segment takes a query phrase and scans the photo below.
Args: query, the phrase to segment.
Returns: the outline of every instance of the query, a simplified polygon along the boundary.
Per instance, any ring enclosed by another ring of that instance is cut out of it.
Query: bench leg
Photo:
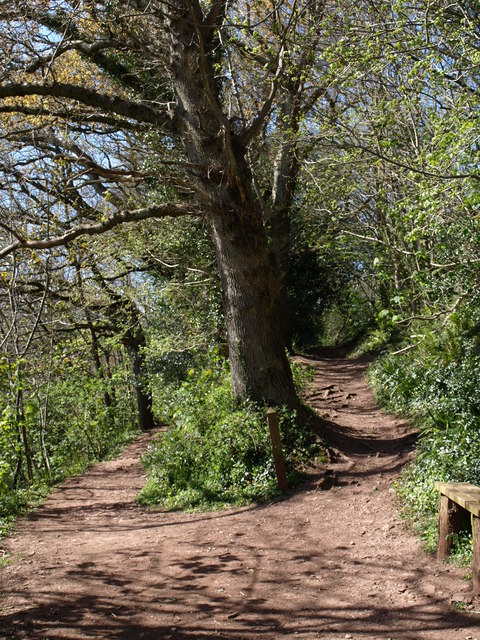
[[[480,518],[473,515],[472,516],[473,549],[472,571],[473,591],[475,596],[480,594]]]
[[[449,555],[452,544],[452,533],[457,533],[461,530],[462,522],[462,511],[460,507],[446,496],[441,494],[439,508],[439,531],[437,557],[439,560],[443,560]]]

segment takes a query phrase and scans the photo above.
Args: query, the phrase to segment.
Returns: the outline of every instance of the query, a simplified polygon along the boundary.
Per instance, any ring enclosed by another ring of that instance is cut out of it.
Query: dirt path
[[[362,379],[363,362],[322,357],[306,359],[316,368],[316,384],[310,401],[320,412],[330,414],[332,422],[328,430],[338,452],[337,461],[329,466],[337,474],[340,485],[322,491],[314,480],[289,498],[269,505],[207,514],[156,513],[135,506],[134,497],[144,481],[137,457],[147,441],[144,435],[116,461],[99,464],[83,475],[68,481],[34,514],[22,522],[4,546],[12,555],[12,562],[0,572],[0,639],[90,638],[136,640],[219,638],[234,640],[314,639],[395,640],[480,640],[480,616],[474,612],[454,612],[450,603],[453,593],[470,589],[462,578],[464,571],[440,564],[422,552],[420,546],[397,519],[389,486],[410,454],[408,425],[379,411]]]

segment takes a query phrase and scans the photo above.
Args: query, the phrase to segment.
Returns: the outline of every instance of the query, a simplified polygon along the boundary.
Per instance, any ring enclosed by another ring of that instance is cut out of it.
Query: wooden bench
[[[475,596],[480,594],[480,488],[470,483],[453,483],[437,482],[434,487],[440,492],[439,513],[439,531],[437,556],[439,560],[444,560],[449,554],[453,543],[452,534],[460,532],[464,526],[465,518],[471,517],[473,541],[473,553],[472,570],[473,588]]]

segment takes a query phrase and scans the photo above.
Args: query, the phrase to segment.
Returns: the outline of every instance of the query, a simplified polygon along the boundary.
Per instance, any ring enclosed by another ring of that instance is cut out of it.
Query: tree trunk
[[[138,410],[139,426],[142,431],[147,431],[155,428],[155,418],[152,409],[151,397],[144,388],[144,371],[145,359],[143,351],[145,344],[145,337],[129,331],[123,336],[123,342],[130,358],[133,372],[133,378]]]
[[[100,353],[98,342],[97,335],[89,314],[85,314],[91,337],[91,351],[96,373],[105,384],[108,380],[101,362]],[[113,406],[112,399],[107,389],[105,387],[104,396],[104,402],[107,409]]]
[[[19,427],[21,439],[23,446],[27,470],[27,478],[30,483],[33,482],[33,466],[32,455],[28,435],[27,427],[25,419],[25,415],[23,409],[23,390],[19,388],[16,395],[16,421]]]
[[[287,311],[281,303],[278,279],[271,263],[266,236],[260,216],[251,216],[241,220],[233,213],[228,217],[223,210],[221,215],[212,215],[210,221],[222,286],[233,392],[239,397],[275,405],[296,405],[296,399],[290,367],[286,356],[283,323],[278,321]]]
[[[290,241],[291,223],[290,214],[299,171],[298,148],[299,112],[294,95],[297,91],[292,88],[284,94],[279,110],[279,132],[280,138],[274,164],[272,191],[272,207],[269,218],[272,250],[276,260],[280,290],[280,296],[283,300],[286,308],[288,308],[288,290],[287,285],[290,257]],[[281,319],[287,348],[292,350],[293,338],[292,329],[289,314],[284,314]]]
[[[191,187],[197,192],[197,198],[209,223],[221,279],[233,391],[239,397],[279,405],[296,405],[296,399],[290,367],[286,356],[285,321],[287,310],[281,290],[284,274],[275,269],[275,260],[268,244],[262,213],[255,197],[250,170],[246,158],[247,141],[236,135],[235,127],[222,109],[221,87],[216,78],[215,66],[217,41],[214,28],[203,20],[200,4],[179,0],[166,24],[170,34],[170,66],[176,98],[175,114],[172,123],[182,140],[190,166],[188,170]]]
[[[271,250],[275,258],[275,268],[278,285],[278,296],[285,311],[278,319],[282,326],[282,331],[286,348],[291,351],[293,347],[293,337],[291,319],[288,311],[288,277],[290,257],[290,233],[291,227],[289,208],[281,206],[282,207],[274,207],[271,219]]]

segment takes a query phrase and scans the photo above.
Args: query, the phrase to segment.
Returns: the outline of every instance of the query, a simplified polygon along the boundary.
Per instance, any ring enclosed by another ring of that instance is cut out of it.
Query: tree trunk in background
[[[147,431],[152,429],[156,426],[155,419],[152,409],[152,401],[151,396],[146,389],[144,382],[144,372],[145,362],[144,349],[146,345],[145,336],[136,329],[134,330],[128,330],[124,335],[123,342],[131,361],[133,373],[133,382],[135,390],[138,410],[139,426],[142,431]]]
[[[32,454],[29,441],[27,428],[24,411],[23,410],[23,390],[20,385],[20,381],[16,396],[15,411],[16,414],[15,421],[19,428],[21,442],[23,445],[23,452],[25,456],[27,474],[27,478],[30,483],[33,482],[33,467]],[[19,380],[21,380],[19,375]]]
[[[91,339],[91,346],[92,356],[97,375],[106,383],[109,382],[101,362],[100,353],[97,335],[89,314],[86,312],[87,323],[89,328]],[[104,395],[104,402],[107,409],[113,406],[112,399],[109,392],[105,388]]]
[[[99,285],[110,299],[110,304],[106,305],[105,311],[116,331],[121,334],[123,344],[127,352],[132,366],[133,380],[137,403],[139,424],[141,431],[147,431],[155,427],[155,419],[152,409],[152,397],[144,378],[145,370],[145,354],[146,340],[139,313],[134,302],[109,285],[96,265],[92,264],[91,268]]]
[[[292,94],[293,92],[286,91],[281,102],[279,110],[279,144],[274,164],[272,188],[272,206],[269,218],[272,251],[275,259],[279,285],[279,295],[286,309],[288,308],[288,274],[290,262],[291,230],[291,209],[299,171],[298,149],[299,113],[298,106]],[[285,313],[280,319],[287,349],[292,349],[293,337],[289,314]]]

